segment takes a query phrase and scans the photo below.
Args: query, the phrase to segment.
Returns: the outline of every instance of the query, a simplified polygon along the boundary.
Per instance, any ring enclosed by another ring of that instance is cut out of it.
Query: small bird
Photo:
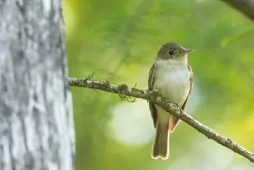
[[[183,110],[184,110],[193,86],[193,73],[191,68],[188,62],[187,56],[192,50],[185,48],[178,44],[174,42],[170,42],[163,45],[160,49],[155,60],[155,61],[150,70],[148,84],[149,90],[155,90],[160,95],[168,101],[176,104]],[[156,129],[156,135],[152,155],[152,159],[158,159],[160,158],[164,160],[168,159],[169,155],[169,141],[170,133],[173,133],[175,129],[179,122],[178,118],[172,115],[159,106],[149,101],[149,106],[153,120],[154,126]]]

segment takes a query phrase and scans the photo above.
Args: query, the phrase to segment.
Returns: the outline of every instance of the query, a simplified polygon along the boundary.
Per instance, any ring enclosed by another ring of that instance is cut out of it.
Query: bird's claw
[[[152,91],[155,98],[158,98],[160,95],[158,90],[157,89],[153,89]]]
[[[181,110],[177,104],[176,103],[172,103],[174,104],[170,105],[170,109],[175,110],[180,110],[181,112]]]

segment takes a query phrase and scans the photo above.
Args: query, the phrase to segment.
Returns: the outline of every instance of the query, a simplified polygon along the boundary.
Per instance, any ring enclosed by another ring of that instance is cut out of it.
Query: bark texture
[[[65,50],[65,45],[64,28],[61,7],[61,0],[0,0],[0,14],[1,18],[0,23],[0,170],[69,170],[73,169],[74,159],[74,136],[72,106],[71,95],[68,87],[68,83],[65,79],[67,74]]]
[[[140,90],[135,88],[131,88],[124,84],[118,85],[112,84],[108,81],[99,81],[91,80],[92,76],[85,78],[69,78],[69,83],[71,86],[82,87],[99,90],[115,93],[119,94],[122,100],[135,101],[135,97],[144,99],[150,101],[159,106],[160,106],[171,114],[178,118],[182,120],[210,139],[211,139],[237,153],[248,159],[252,162],[254,162],[254,153],[251,152],[238,144],[229,138],[224,137],[210,128],[204,125],[192,117],[181,110],[177,105],[173,103],[169,103],[153,91]]]

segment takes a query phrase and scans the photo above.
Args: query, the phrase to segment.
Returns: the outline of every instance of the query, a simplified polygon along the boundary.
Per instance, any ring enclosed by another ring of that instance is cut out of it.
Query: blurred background
[[[96,80],[108,80],[113,83],[119,84],[124,83],[132,87],[136,87],[140,89],[147,89],[148,72],[161,45],[170,41],[178,42],[187,48],[196,50],[188,56],[194,73],[194,88],[187,106],[187,112],[201,122],[227,137],[232,139],[249,150],[254,152],[254,41],[254,22],[248,19],[243,15],[220,1],[206,0],[116,0],[101,1],[97,0],[63,0],[63,7],[66,29],[69,72],[70,77],[85,77],[93,73]],[[147,101],[138,99],[133,103],[123,102],[118,95],[89,89],[72,87],[76,135],[76,170],[130,170],[152,170],[156,169],[167,170],[253,170],[254,166],[246,159],[219,145],[215,142],[206,138],[191,127],[182,122],[171,137],[171,155],[169,161],[151,160],[151,152],[155,133]]]

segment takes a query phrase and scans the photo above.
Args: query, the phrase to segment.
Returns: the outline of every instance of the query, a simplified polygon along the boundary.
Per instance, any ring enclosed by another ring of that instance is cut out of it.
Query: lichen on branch
[[[210,128],[204,125],[192,117],[181,110],[176,104],[172,103],[168,103],[164,98],[160,96],[154,91],[140,90],[136,88],[131,88],[129,87],[125,84],[118,85],[114,84],[112,84],[108,81],[98,81],[92,80],[91,76],[86,78],[68,78],[69,84],[71,86],[82,87],[100,90],[118,94],[121,96],[136,98],[140,98],[151,101],[152,102],[160,106],[171,114],[179,118],[183,121],[188,124],[207,137],[215,141],[225,147],[226,147],[242,156],[248,159],[252,162],[254,162],[254,154],[243,147],[239,145],[232,140],[228,138],[222,136]]]

